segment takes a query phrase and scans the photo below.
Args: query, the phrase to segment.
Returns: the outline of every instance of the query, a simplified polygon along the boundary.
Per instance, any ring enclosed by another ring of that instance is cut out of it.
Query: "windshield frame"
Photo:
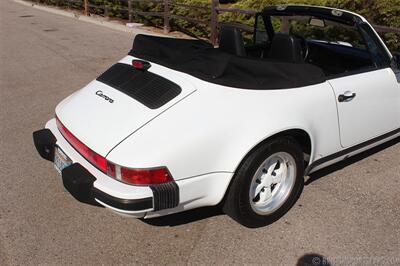
[[[256,16],[254,27],[253,43],[256,44],[257,36],[257,23],[260,18],[262,18],[268,35],[268,40],[272,40],[274,38],[275,32],[272,21],[272,17],[286,17],[307,16],[317,18],[343,25],[345,27],[354,27],[358,32],[365,42],[367,47],[367,51],[372,59],[377,55],[373,55],[371,47],[367,39],[374,42],[374,45],[379,48],[381,53],[385,54],[385,61],[390,62],[393,56],[387,48],[383,41],[368,22],[360,16],[353,13],[335,9],[320,7],[295,5],[293,6],[271,6],[266,8],[262,11],[257,13]],[[379,69],[390,67],[390,64],[380,64],[373,59],[375,66]]]

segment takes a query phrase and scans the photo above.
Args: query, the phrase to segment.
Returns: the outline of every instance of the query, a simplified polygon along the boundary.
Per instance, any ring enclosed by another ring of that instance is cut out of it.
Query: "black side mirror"
[[[400,70],[400,53],[393,53],[392,63],[392,67],[396,68],[396,69]]]

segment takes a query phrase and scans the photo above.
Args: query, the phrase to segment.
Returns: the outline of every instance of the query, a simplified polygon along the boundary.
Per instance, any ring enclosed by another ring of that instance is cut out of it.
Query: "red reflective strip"
[[[105,173],[112,177],[116,178],[116,166],[112,163],[109,162],[103,157],[92,150],[84,144],[77,138],[62,124],[60,120],[56,116],[56,121],[58,129],[67,141],[87,160],[100,170]],[[174,181],[166,167],[150,169],[130,169],[122,167],[120,168],[120,175],[121,181],[129,184],[138,185],[144,185],[159,184]]]
[[[56,117],[57,126],[61,133],[68,142],[86,159],[90,162],[96,167],[100,170],[105,173],[107,173],[107,160],[103,157],[92,150],[84,144],[78,139],[62,124],[60,120]],[[110,169],[113,167],[109,167]]]

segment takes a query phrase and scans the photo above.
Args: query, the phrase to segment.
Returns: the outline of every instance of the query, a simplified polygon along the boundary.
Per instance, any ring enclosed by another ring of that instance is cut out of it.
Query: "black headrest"
[[[278,33],[274,35],[268,57],[269,58],[289,62],[302,62],[303,60],[301,43],[299,39],[291,35]]]
[[[246,56],[246,52],[244,47],[244,43],[240,30],[234,27],[230,26],[222,26],[220,31],[219,48],[221,50],[224,52],[239,56]]]

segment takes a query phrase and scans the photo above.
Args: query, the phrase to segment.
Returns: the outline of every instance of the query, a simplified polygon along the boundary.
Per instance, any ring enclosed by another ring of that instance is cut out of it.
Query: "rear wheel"
[[[284,215],[293,205],[297,200],[303,188],[304,180],[304,164],[302,151],[298,143],[291,137],[278,138],[262,144],[244,160],[234,177],[228,192],[223,208],[224,212],[240,223],[248,227],[260,227],[272,223]]]

